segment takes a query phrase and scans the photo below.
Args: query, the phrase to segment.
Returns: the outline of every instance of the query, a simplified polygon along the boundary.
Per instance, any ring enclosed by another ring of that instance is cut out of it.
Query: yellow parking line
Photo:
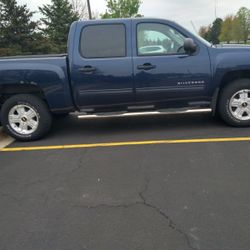
[[[177,144],[198,143],[206,143],[227,142],[239,142],[250,141],[250,137],[236,137],[234,138],[214,138],[192,139],[170,140],[159,140],[145,141],[115,142],[105,143],[83,144],[69,145],[47,146],[25,147],[10,148],[6,148],[0,149],[0,152],[9,152],[28,151],[51,150],[72,149],[90,148],[107,147],[118,147],[125,146],[146,145],[168,144]]]

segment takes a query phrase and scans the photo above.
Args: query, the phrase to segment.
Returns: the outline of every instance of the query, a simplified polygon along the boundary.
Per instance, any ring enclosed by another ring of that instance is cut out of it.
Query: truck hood
[[[234,44],[225,44],[221,45],[217,45],[212,47],[215,52],[220,53],[250,53],[250,45]]]
[[[214,45],[214,47],[219,48],[250,48],[250,45],[246,44],[220,44],[218,45]]]

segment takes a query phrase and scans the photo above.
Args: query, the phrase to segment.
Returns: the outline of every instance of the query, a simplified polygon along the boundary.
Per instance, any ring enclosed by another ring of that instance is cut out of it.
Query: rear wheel
[[[219,103],[219,113],[222,119],[228,124],[233,126],[240,127],[250,126],[250,79],[241,79],[232,83],[224,88],[220,96]]]
[[[21,94],[10,97],[3,105],[1,110],[2,124],[4,128],[10,135],[18,140],[23,141],[30,141],[39,139],[48,133],[52,122],[52,118],[47,106],[45,102],[38,97],[33,95],[27,94]]]

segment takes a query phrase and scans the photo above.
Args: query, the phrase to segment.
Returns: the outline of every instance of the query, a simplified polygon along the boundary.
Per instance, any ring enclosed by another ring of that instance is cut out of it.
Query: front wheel
[[[52,122],[52,118],[49,110],[46,104],[43,100],[36,96],[28,94],[21,94],[10,97],[3,105],[1,111],[2,123],[5,130],[13,137],[18,140],[23,141],[31,141],[39,139],[45,135],[49,131]]]
[[[250,79],[241,79],[232,83],[224,88],[220,96],[219,103],[219,113],[222,119],[229,125],[239,127],[243,127],[250,126]]]

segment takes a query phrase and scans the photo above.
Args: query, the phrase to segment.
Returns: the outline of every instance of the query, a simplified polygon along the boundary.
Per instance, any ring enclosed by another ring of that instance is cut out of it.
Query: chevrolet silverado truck
[[[219,116],[229,125],[241,127],[250,125],[250,47],[216,47],[172,21],[157,19],[137,18],[139,19],[122,19],[79,21],[72,24],[70,29],[68,43],[68,53],[63,55],[24,56],[0,58],[0,99],[1,121],[5,131],[18,140],[29,141],[38,139],[46,135],[51,127],[53,116],[60,114],[65,115],[71,112],[80,112],[86,114],[107,114],[133,112],[161,111],[182,109],[211,108],[213,113]]]

